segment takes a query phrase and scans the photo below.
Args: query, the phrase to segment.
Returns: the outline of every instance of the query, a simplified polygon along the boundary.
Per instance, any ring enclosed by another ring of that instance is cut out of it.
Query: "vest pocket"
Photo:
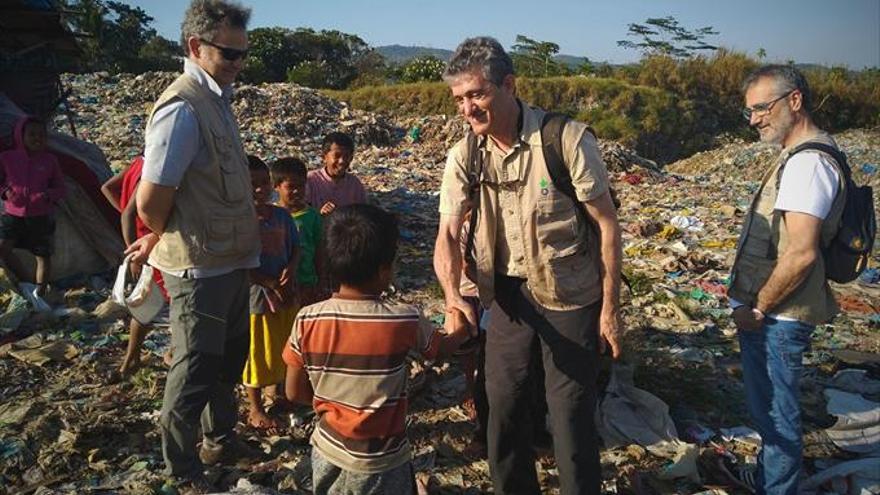
[[[765,259],[764,255],[760,256],[752,256],[744,253],[740,257],[735,268],[731,291],[731,296],[743,303],[748,304],[753,304],[758,292],[766,282],[775,265],[772,261]]]
[[[577,234],[577,216],[574,210],[574,205],[569,198],[554,191],[552,196],[539,199],[536,206],[536,231],[539,248],[545,259],[549,259],[567,256],[577,250],[580,244],[580,240]]]
[[[591,271],[588,266],[589,260],[586,253],[575,250],[568,250],[558,257],[549,260],[547,274],[550,284],[558,300],[563,301],[571,301],[582,295],[588,288],[589,284],[595,282],[589,278]]]
[[[766,259],[771,252],[772,232],[772,228],[767,218],[757,215],[752,218],[749,230],[742,247],[743,254],[750,255]]]
[[[223,256],[235,253],[236,239],[234,224],[234,219],[226,218],[215,218],[209,221],[207,228],[207,233],[205,247],[206,252],[215,256]]]
[[[243,166],[232,139],[227,136],[215,133],[213,137],[219,166],[224,198],[229,201],[239,201],[246,198],[247,191],[249,186],[244,179],[244,173]]]
[[[237,217],[214,217],[208,223],[206,244],[205,246],[207,253],[216,256],[242,256],[250,253],[258,239],[258,224],[255,218],[248,216],[239,216]]]

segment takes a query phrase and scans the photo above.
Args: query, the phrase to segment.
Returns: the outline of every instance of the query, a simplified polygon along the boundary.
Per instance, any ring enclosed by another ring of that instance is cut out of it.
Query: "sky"
[[[639,59],[638,51],[619,47],[616,42],[626,38],[629,23],[643,23],[646,18],[672,16],[690,30],[710,25],[721,34],[707,38],[707,42],[755,55],[761,47],[766,51],[766,61],[814,63],[859,69],[880,66],[880,0],[532,0],[448,0],[444,1],[398,0],[243,0],[243,4],[252,8],[251,28],[275,26],[294,28],[333,29],[357,35],[373,46],[396,44],[452,49],[464,38],[477,35],[493,35],[506,47],[510,47],[519,33],[536,40],[557,42],[561,54],[585,56],[594,61],[625,63]],[[161,35],[175,40],[179,39],[179,28],[187,2],[183,0],[125,0],[128,4],[141,7],[155,19],[153,26]]]

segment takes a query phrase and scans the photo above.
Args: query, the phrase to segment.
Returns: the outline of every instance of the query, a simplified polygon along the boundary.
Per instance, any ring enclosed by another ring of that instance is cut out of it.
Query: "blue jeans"
[[[762,438],[763,445],[758,457],[757,493],[777,495],[797,493],[802,461],[803,446],[799,397],[799,383],[803,369],[802,356],[810,345],[811,334],[815,327],[801,322],[781,321],[766,316],[761,330],[751,331],[740,330],[738,334],[741,351],[747,408],[753,423]]]

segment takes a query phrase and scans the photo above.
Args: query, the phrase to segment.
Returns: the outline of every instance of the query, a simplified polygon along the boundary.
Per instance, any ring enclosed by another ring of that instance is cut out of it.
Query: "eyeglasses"
[[[228,61],[235,61],[239,59],[245,59],[248,55],[249,49],[241,50],[233,48],[222,46],[201,38],[199,38],[199,42],[206,44],[215,48],[219,50],[223,58]]]
[[[753,115],[761,116],[766,115],[771,112],[775,103],[791,95],[796,90],[792,90],[768,102],[761,103],[757,104],[752,107],[746,107],[742,109],[742,116],[748,121],[750,121]]]

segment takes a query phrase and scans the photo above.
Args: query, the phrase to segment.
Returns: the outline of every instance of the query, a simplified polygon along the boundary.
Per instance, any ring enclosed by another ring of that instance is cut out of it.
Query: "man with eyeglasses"
[[[163,454],[168,474],[183,478],[189,492],[204,493],[212,488],[203,475],[203,466],[255,453],[235,437],[234,430],[238,415],[234,386],[239,383],[249,346],[248,304],[249,300],[248,270],[259,266],[260,246],[248,166],[230,100],[234,80],[242,68],[248,47],[246,28],[251,10],[222,0],[192,0],[183,20],[181,41],[186,54],[183,74],[163,92],[154,106],[147,125],[142,177],[136,195],[138,215],[154,234],[143,237],[128,249],[140,259],[150,258],[148,263],[162,271],[170,298],[173,360],[167,376],[160,422]],[[203,440],[197,455],[196,446],[200,421]]]
[[[756,493],[797,494],[802,458],[802,438],[798,385],[802,370],[802,356],[809,346],[814,327],[831,319],[839,311],[827,282],[820,246],[826,246],[835,234],[843,209],[843,187],[833,156],[811,149],[792,153],[801,143],[818,142],[837,148],[832,138],[816,126],[810,115],[811,93],[803,75],[791,66],[772,65],[758,68],[744,81],[745,103],[743,114],[758,131],[762,141],[781,146],[782,150],[776,161],[766,172],[745,219],[732,271],[729,296],[740,344],[747,406],[753,422],[763,441],[755,481]]]
[[[460,236],[463,214],[473,207],[474,257],[479,298],[491,315],[486,333],[485,372],[489,406],[487,450],[495,494],[541,493],[526,423],[545,419],[528,417],[528,385],[534,374],[530,367],[534,348],[540,349],[545,373],[546,395],[562,494],[600,494],[601,473],[595,419],[599,351],[607,345],[616,359],[620,353],[621,321],[619,303],[621,249],[620,228],[609,190],[609,179],[594,136],[584,124],[569,120],[560,128],[561,158],[569,173],[577,202],[554,185],[542,147],[542,134],[545,112],[518,99],[512,60],[495,38],[481,37],[464,40],[448,63],[444,76],[459,109],[476,137],[476,147],[469,148],[469,138],[462,139],[449,152],[441,186],[439,227],[433,263],[445,295],[447,315],[456,308],[464,312],[474,327],[477,323],[473,308],[462,298],[459,287],[462,264]],[[578,216],[578,209],[584,207],[595,230]]]

